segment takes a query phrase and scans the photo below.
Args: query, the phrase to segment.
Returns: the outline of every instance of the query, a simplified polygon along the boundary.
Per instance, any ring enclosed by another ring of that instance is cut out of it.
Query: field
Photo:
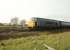
[[[49,45],[50,47],[55,48],[56,50],[70,50],[70,32],[54,33],[54,34],[52,34],[48,32],[20,32],[20,33],[17,33],[15,32],[15,33],[13,33],[13,36],[11,36],[12,35],[12,32],[11,35],[7,35],[10,36],[10,38],[5,40],[4,38],[3,40],[0,41],[0,50],[34,50],[34,48],[37,48],[37,50],[45,50],[45,48],[43,44],[46,44]],[[28,34],[30,34],[29,36]],[[36,34],[35,36],[34,34]],[[16,38],[14,36],[16,36]],[[14,37],[13,39],[12,37]],[[25,34],[25,35],[24,34]],[[22,35],[22,36],[21,35]],[[23,35],[24,35],[24,36]],[[6,38],[6,37],[5,38]]]

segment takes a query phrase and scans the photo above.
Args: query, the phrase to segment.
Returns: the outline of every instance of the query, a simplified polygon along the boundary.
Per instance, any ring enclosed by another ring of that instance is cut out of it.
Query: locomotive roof
[[[42,20],[47,21],[51,21],[58,22],[60,20],[49,19],[43,18],[34,17],[31,19],[35,21],[38,20],[44,21]],[[62,22],[64,22],[63,20]]]

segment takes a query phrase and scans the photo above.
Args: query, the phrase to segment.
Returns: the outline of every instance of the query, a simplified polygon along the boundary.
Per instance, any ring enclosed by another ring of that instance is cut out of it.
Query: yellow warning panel
[[[27,27],[31,27],[32,29],[35,25],[35,21],[29,20],[31,21],[27,21],[27,23],[26,21]]]

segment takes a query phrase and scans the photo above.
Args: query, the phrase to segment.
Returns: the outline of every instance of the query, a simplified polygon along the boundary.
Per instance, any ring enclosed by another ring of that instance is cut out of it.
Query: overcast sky
[[[10,19],[16,16],[17,17],[21,20],[22,19],[28,19],[32,17],[39,17],[48,18],[61,20],[70,21],[70,0],[0,0],[0,22],[6,23],[5,22],[7,23],[10,22]]]

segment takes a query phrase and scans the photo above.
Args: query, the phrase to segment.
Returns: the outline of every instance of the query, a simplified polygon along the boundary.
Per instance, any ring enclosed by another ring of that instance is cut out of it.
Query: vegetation
[[[12,36],[7,40],[1,40],[0,43],[0,50],[34,50],[34,48],[37,48],[37,50],[45,50],[45,46],[44,48],[43,44],[46,44],[50,46],[51,47],[55,48],[57,50],[70,50],[70,39],[69,41],[70,37],[70,32],[66,32],[55,34],[57,33],[53,34],[50,34],[50,32],[20,32],[20,33],[16,33],[14,34],[13,32],[13,36]],[[19,37],[19,35],[22,36],[19,34],[26,35],[22,37]],[[14,37],[18,36],[18,38],[12,38],[12,37],[16,36]],[[31,35],[28,35],[29,34]],[[33,34],[33,35],[32,36],[32,34]],[[37,35],[34,35],[35,34]]]
[[[7,32],[15,29],[15,31],[17,27],[18,28],[17,26],[0,26],[0,32]]]

